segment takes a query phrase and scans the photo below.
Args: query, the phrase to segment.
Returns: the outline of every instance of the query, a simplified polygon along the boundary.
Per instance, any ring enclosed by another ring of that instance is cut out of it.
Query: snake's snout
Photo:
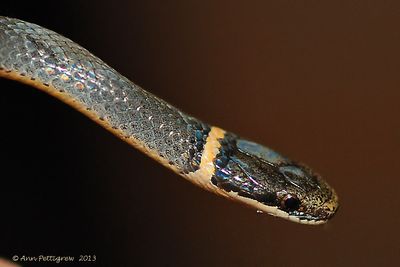
[[[336,213],[339,208],[339,204],[338,199],[336,192],[332,189],[332,194],[331,198],[321,205],[322,206],[316,211],[320,213],[320,218],[324,218],[326,220],[331,219]]]
[[[330,190],[330,197],[327,198],[322,204],[318,205],[315,207],[310,207],[309,211],[307,212],[309,215],[303,218],[307,220],[301,221],[302,222],[306,224],[323,224],[327,222],[332,218],[333,218],[339,208],[339,204],[338,197],[336,193],[333,189],[329,187],[328,190]],[[303,216],[299,216],[301,220],[301,218]]]

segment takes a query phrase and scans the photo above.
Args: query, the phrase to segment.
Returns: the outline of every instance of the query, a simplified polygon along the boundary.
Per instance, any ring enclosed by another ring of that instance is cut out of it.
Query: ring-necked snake
[[[233,200],[238,201],[254,208],[258,211],[305,224],[319,224],[324,223],[333,216],[338,207],[338,198],[333,189],[317,174],[304,165],[295,162],[266,147],[244,139],[236,135],[205,123],[184,113],[133,83],[86,50],[70,40],[54,32],[34,24],[11,18],[0,17],[0,77],[16,80],[36,87],[72,106],[128,143],[198,186]]]

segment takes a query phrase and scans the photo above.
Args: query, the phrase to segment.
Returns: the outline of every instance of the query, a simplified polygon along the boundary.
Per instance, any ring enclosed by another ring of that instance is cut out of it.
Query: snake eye
[[[287,194],[283,199],[281,203],[282,208],[285,210],[289,211],[293,211],[299,209],[300,205],[300,201],[295,195]]]

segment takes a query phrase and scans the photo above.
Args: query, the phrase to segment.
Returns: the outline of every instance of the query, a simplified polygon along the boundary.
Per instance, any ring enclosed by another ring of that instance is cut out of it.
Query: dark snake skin
[[[130,81],[98,58],[70,40],[40,26],[16,19],[0,17],[0,76],[21,81],[30,84],[51,94],[76,108],[133,145],[194,183],[206,189],[251,206],[257,210],[300,223],[313,224],[324,223],[333,216],[338,208],[338,199],[334,190],[317,174],[307,167],[289,159],[266,147],[241,138],[236,135],[206,124],[181,112],[161,99],[144,90]]]
[[[120,129],[129,136],[135,138],[185,173],[194,171],[198,169],[205,140],[210,130],[209,126],[181,112],[164,101],[149,93],[133,83],[102,61],[83,48],[63,36],[34,24],[11,18],[0,17],[0,68],[4,70],[13,70],[39,81],[46,85],[51,85],[83,104],[86,109],[95,111],[101,119],[107,120],[115,128]]]

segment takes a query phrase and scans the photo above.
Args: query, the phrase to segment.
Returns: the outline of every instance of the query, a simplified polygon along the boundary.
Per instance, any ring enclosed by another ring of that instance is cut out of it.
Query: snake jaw
[[[276,217],[280,217],[288,220],[294,222],[302,224],[311,225],[317,225],[326,224],[329,220],[333,218],[337,211],[339,207],[338,201],[338,197],[334,190],[332,190],[332,194],[330,198],[325,202],[321,205],[317,207],[311,207],[305,208],[303,205],[299,210],[287,212],[282,210],[278,208],[272,210],[270,207],[266,207],[267,213]]]

